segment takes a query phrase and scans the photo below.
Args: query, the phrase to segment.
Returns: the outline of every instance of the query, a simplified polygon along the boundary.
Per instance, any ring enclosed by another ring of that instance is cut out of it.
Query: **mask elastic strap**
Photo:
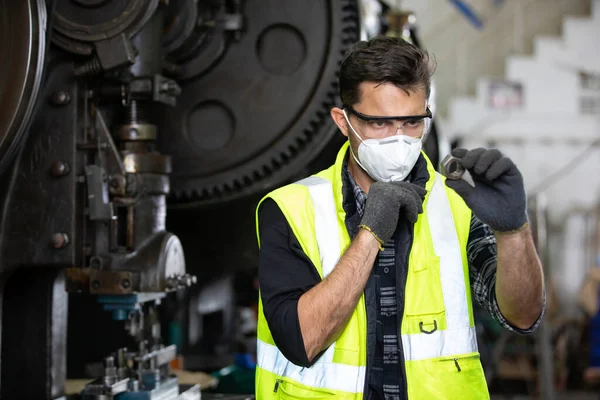
[[[353,127],[349,120],[348,116],[347,115],[346,110],[343,110],[344,115],[347,122],[354,134],[358,137],[361,142],[365,142],[363,140]]]
[[[349,126],[353,132],[359,139],[361,143],[365,143],[355,130],[349,120],[345,110],[343,110],[344,115],[347,122]],[[364,171],[368,173],[365,167],[363,166],[354,153],[350,142],[349,145],[350,151],[354,159],[357,163]]]

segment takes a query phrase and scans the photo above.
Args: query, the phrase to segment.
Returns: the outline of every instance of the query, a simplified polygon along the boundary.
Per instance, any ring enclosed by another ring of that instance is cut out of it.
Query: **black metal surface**
[[[337,101],[337,68],[346,49],[358,39],[359,25],[356,0],[315,0],[299,2],[295,0],[249,0],[244,3],[243,13],[248,23],[239,42],[229,44],[221,60],[204,75],[184,83],[176,109],[166,109],[155,117],[163,134],[159,141],[161,151],[173,156],[172,188],[178,201],[196,200],[200,204],[212,203],[252,194],[282,182],[310,162],[328,142],[336,130],[328,111]]]
[[[0,225],[0,272],[22,266],[45,265],[64,266],[77,265],[80,259],[76,253],[80,238],[76,230],[76,203],[77,177],[82,174],[81,166],[76,160],[76,132],[79,127],[77,118],[78,96],[77,85],[72,79],[72,66],[68,63],[61,63],[56,59],[53,67],[48,76],[48,83],[40,94],[40,100],[47,104],[32,122],[26,141],[10,170],[5,171],[3,182],[0,187],[2,210]],[[70,242],[63,247],[56,248],[54,244],[55,234],[66,234]],[[69,171],[56,175],[56,162],[69,165]],[[56,99],[64,99],[68,96],[69,100],[56,105]]]
[[[67,288],[76,292],[121,294],[133,291],[161,291],[171,287],[169,275],[176,275],[186,266],[179,239],[165,230],[166,204],[170,167],[165,151],[173,157],[178,195],[188,193],[202,204],[242,197],[235,215],[223,209],[208,218],[179,214],[195,269],[217,271],[253,267],[255,246],[253,210],[258,193],[304,170],[337,131],[328,117],[329,108],[337,101],[336,70],[344,51],[359,37],[357,0],[265,1],[251,0],[171,1],[183,11],[194,5],[198,13],[176,19],[184,25],[174,31],[162,31],[162,15],[155,10],[162,7],[167,19],[174,16],[166,2],[157,0],[59,0],[52,49],[46,57],[45,79],[37,101],[35,118],[22,115],[19,129],[28,133],[16,156],[0,178],[0,278],[14,274],[14,287],[4,287],[1,398],[50,398],[60,395],[65,373],[61,359],[64,355],[64,324],[58,316],[67,316],[61,295],[48,291],[58,266],[77,272]],[[72,300],[81,308],[70,323],[80,328],[68,338],[79,345],[70,357],[86,357],[112,339],[89,321],[96,320],[93,297],[85,303],[74,293]],[[0,0],[0,33],[6,34],[6,15],[11,15],[13,0]],[[176,109],[166,109],[165,104],[175,104],[180,86],[161,75],[165,69],[185,87]],[[28,69],[22,65],[5,80],[0,76],[0,92]],[[113,327],[108,313],[101,310],[98,325]],[[140,102],[135,118],[131,117],[133,100]],[[0,56],[8,54],[5,41],[0,42]],[[96,187],[85,171],[95,170]],[[13,2],[18,4],[43,4],[43,0]],[[153,141],[159,136],[162,145],[157,151]],[[165,64],[161,61],[166,49],[170,55]],[[23,390],[23,376],[30,386]]]
[[[157,8],[159,0],[121,0],[99,1],[64,0],[58,2],[56,9],[55,34],[53,38],[54,43],[64,49],[76,54],[89,55],[94,51],[94,42],[110,39],[122,33],[126,33],[129,38],[135,34],[146,24]]]
[[[3,285],[2,302],[2,347],[1,355],[2,365],[0,385],[0,397],[4,400],[33,399],[54,399],[64,394],[64,387],[66,375],[66,363],[67,319],[68,305],[67,294],[64,289],[64,278],[60,270],[49,268],[38,268],[36,269],[16,271]]]
[[[34,108],[41,84],[45,53],[46,8],[44,0],[24,0],[20,1],[6,0],[0,0],[0,43],[0,79],[0,172],[8,166],[21,143]]]

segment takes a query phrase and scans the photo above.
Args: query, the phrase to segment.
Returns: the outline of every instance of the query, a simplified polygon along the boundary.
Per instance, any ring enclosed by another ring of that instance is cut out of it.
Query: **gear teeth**
[[[225,198],[230,194],[245,187],[249,187],[271,175],[275,170],[288,163],[310,145],[311,141],[320,135],[320,131],[329,115],[330,108],[337,103],[339,95],[339,68],[334,69],[329,87],[324,94],[324,98],[320,103],[320,109],[315,112],[313,117],[307,122],[305,126],[298,129],[300,133],[287,147],[259,168],[253,170],[249,173],[214,185],[190,190],[180,189],[173,193],[175,198],[182,201],[193,200],[211,200]],[[337,58],[333,63],[339,67],[350,47],[360,39],[360,17],[358,5],[359,0],[339,0],[341,11],[340,21],[341,25],[338,45],[340,50],[330,54],[330,58]]]
[[[185,189],[184,196],[186,199],[187,200],[191,199],[195,196],[196,192],[195,190],[188,190],[190,189],[186,190]]]

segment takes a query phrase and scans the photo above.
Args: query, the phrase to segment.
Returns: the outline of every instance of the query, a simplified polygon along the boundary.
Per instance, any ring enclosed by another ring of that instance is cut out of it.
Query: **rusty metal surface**
[[[123,158],[123,162],[127,173],[146,173],[167,174],[171,172],[171,157],[157,153],[134,153],[132,154],[126,154]]]
[[[90,294],[128,294],[132,293],[135,285],[134,276],[130,271],[105,271],[92,269],[89,276],[90,284]]]

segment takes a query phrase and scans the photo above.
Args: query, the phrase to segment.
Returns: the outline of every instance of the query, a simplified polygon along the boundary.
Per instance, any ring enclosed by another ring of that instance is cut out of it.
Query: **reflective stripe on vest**
[[[338,390],[354,393],[363,392],[366,367],[341,364],[333,362],[335,343],[332,344],[310,368],[301,367],[292,363],[274,346],[257,339],[257,365],[261,368],[280,376],[284,376],[310,387]],[[312,176],[295,183],[308,187],[314,207],[314,214],[315,232],[319,249],[323,279],[332,272],[340,258],[340,244],[334,196],[331,183],[326,179],[316,176]]]
[[[446,329],[439,329],[432,333],[405,334],[401,335],[406,360],[417,360],[477,352],[475,328],[470,326],[464,271],[458,237],[448,198],[441,177],[436,175],[427,200],[426,209],[432,239],[436,255],[440,257],[440,273],[444,304],[446,312]],[[361,394],[364,388],[365,366],[352,366],[333,362],[334,345],[330,346],[314,365],[309,368],[300,367],[290,362],[276,347],[258,339],[257,361],[258,367],[280,376],[285,376],[309,387],[337,390]],[[307,187],[314,205],[314,215],[315,233],[320,254],[323,279],[331,272],[339,260],[341,252],[334,195],[331,182],[321,177],[312,176],[296,183]]]
[[[335,202],[331,182],[323,178],[315,176],[312,176],[295,183],[308,187],[310,195],[313,201],[315,222],[315,232],[319,249],[322,268],[322,277],[324,278],[331,273],[341,257],[340,252],[340,244]]]
[[[337,390],[353,393],[358,393],[363,391],[366,371],[366,367],[359,367],[325,361],[327,353],[333,353],[334,345],[330,346],[320,359],[316,361],[314,365],[309,368],[300,367],[290,362],[285,357],[278,349],[277,347],[258,340],[257,351],[257,363],[259,367],[280,376],[284,376],[310,387],[317,388]]]
[[[436,176],[426,206],[431,235],[435,252],[440,258],[440,274],[447,326],[446,330],[437,330],[430,334],[425,333],[413,334],[402,334],[403,349],[407,360],[420,360],[474,352],[478,352],[475,328],[470,326],[468,306],[462,258],[459,242],[449,202],[441,178]]]

